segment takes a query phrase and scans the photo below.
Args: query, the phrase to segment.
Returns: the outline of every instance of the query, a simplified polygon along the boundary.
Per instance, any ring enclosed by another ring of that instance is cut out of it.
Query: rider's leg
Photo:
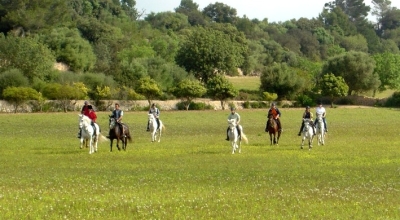
[[[300,129],[300,130],[298,134],[298,136],[301,136],[301,133],[304,127],[304,123],[303,121]]]
[[[80,127],[77,138],[81,138],[82,129]]]
[[[239,136],[241,135],[241,126],[237,126],[238,137]]]
[[[280,130],[281,132],[282,128],[281,123],[279,118],[276,119],[278,126],[278,130]]]
[[[149,126],[149,122],[148,120],[147,127],[146,131],[150,131]]]
[[[228,127],[226,132],[227,136],[226,140],[229,141],[229,137],[228,133],[229,131],[229,127]]]
[[[325,131],[326,132],[328,132],[326,120],[324,117],[323,119]]]
[[[157,129],[159,129],[160,125],[160,123],[159,118],[156,118],[157,125]]]

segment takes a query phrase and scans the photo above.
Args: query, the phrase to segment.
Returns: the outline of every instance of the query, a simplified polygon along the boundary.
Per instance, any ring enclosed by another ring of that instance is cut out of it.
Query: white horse
[[[156,142],[154,141],[160,142],[162,131],[165,131],[165,127],[161,120],[159,120],[160,125],[157,128],[157,122],[155,116],[152,114],[148,114],[148,119],[151,136],[151,142]],[[158,141],[157,139],[158,137]]]
[[[311,119],[303,119],[304,123],[304,127],[302,131],[302,136],[301,149],[303,149],[305,139],[308,139],[309,150],[313,149],[312,148],[312,145],[314,134],[312,126],[310,124]]]
[[[316,133],[318,141],[318,145],[324,145],[325,143],[325,126],[324,126],[322,114],[317,114],[316,132]]]
[[[244,133],[241,125],[237,125],[235,119],[228,119],[228,123],[229,127],[228,134],[229,139],[231,142],[232,150],[232,154],[234,154],[237,149],[240,154],[241,152],[241,144],[242,138],[246,143],[247,145],[248,141],[248,140],[245,134]],[[237,126],[240,130],[240,136],[238,133]]]
[[[95,122],[94,125],[96,130],[96,134],[94,134],[94,129],[92,125],[91,124],[91,119],[88,117],[84,115],[80,114],[79,117],[79,127],[81,130],[80,148],[82,149],[83,147],[84,142],[89,143],[89,154],[91,154],[97,152],[98,148],[98,142],[108,140],[102,135],[101,135],[99,126]]]

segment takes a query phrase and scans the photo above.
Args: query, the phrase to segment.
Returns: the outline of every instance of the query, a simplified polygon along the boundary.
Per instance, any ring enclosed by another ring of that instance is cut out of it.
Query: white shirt
[[[317,117],[318,115],[322,115],[324,118],[326,114],[326,112],[325,108],[321,106],[322,107],[317,107],[316,109],[316,113]]]

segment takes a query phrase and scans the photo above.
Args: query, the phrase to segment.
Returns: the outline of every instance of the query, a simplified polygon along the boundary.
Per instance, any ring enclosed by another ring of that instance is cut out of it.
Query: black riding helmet
[[[306,109],[310,109],[310,106],[306,106]]]

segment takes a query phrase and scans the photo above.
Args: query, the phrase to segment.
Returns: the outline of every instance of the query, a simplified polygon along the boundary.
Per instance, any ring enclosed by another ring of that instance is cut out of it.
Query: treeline
[[[44,100],[49,99],[67,103],[71,100],[88,98],[100,105],[103,99],[122,99],[126,100],[143,99],[147,100],[181,98],[187,107],[194,98],[207,97],[219,100],[223,106],[227,100],[243,97],[254,100],[296,100],[302,105],[310,105],[320,96],[330,97],[332,103],[337,97],[366,92],[373,93],[387,89],[400,90],[400,10],[392,6],[389,0],[372,0],[373,7],[367,6],[363,0],[336,0],[321,5],[322,12],[311,19],[303,18],[273,23],[268,22],[268,15],[262,20],[238,17],[236,9],[222,3],[216,2],[202,9],[192,0],[182,0],[173,12],[150,13],[146,15],[136,9],[134,0],[14,0],[0,2],[0,98],[11,102],[18,106],[28,99]],[[259,91],[241,91],[237,91],[225,76],[235,76],[240,74],[260,76],[261,84]],[[65,72],[54,68],[55,63],[62,63],[68,67]],[[371,22],[366,18],[370,15],[376,16],[376,22]]]

